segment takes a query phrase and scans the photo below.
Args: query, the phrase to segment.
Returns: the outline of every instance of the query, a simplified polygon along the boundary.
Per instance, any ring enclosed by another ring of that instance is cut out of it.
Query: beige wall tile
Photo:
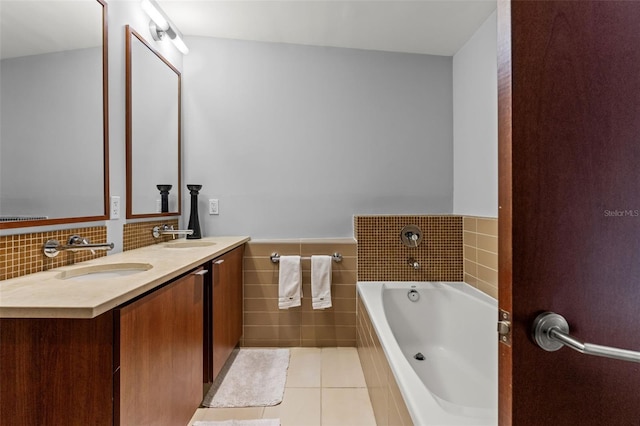
[[[497,253],[494,253],[482,250],[477,250],[477,263],[483,266],[498,271],[498,257]]]
[[[355,326],[341,326],[303,325],[301,328],[301,338],[304,340],[356,340],[356,330]]]
[[[477,218],[473,217],[471,217],[465,216],[467,217],[463,217],[463,231],[468,231],[473,232],[475,233],[477,229]]]
[[[477,274],[478,279],[491,284],[495,283],[496,287],[498,282],[498,272],[495,270],[487,268],[481,265],[478,265],[478,276]]]
[[[498,287],[485,282],[480,280],[477,280],[476,285],[477,288],[495,299],[498,299]]]
[[[304,240],[301,240],[301,256],[322,255],[331,255],[336,252],[340,253],[344,257],[355,257],[357,254],[355,240],[351,240],[343,243],[335,243],[329,242],[325,243],[315,242],[308,243]]]
[[[249,284],[260,285],[274,285],[275,283],[277,289],[278,279],[278,271],[245,271],[243,275],[245,285]]]
[[[245,253],[245,257],[269,257],[274,251],[282,255],[298,255],[300,252],[300,244],[299,239],[287,242],[252,241],[250,241],[246,244]]]
[[[477,276],[477,265],[476,263],[471,261],[466,260],[464,261],[465,275],[469,274],[473,276]]]
[[[477,245],[477,233],[473,232],[465,231],[463,233],[463,244],[466,246],[476,247]]]
[[[311,325],[320,326],[356,326],[356,318],[353,313],[333,312],[323,312],[323,309],[316,312],[302,312],[301,323],[302,325],[313,326]]]
[[[244,338],[240,346],[247,347],[298,347],[302,345],[300,339],[285,339],[281,338],[277,339],[248,339]]]
[[[483,250],[488,251],[494,253],[498,253],[498,241],[497,237],[482,234],[478,234],[478,243],[477,248]]]
[[[273,241],[249,242],[252,248],[245,251],[244,290],[244,312],[247,326],[241,344],[255,346],[258,341],[280,346],[288,344],[292,339],[293,328],[297,330],[298,345],[309,346],[346,345],[355,346],[356,342],[355,326],[356,322],[356,286],[357,274],[356,245],[354,240],[346,239],[324,240]],[[311,299],[311,259],[302,259],[303,277],[303,293],[302,306],[285,310],[278,309],[278,265],[270,262],[269,255],[275,251],[284,254],[330,254],[336,251],[352,254],[341,263],[332,263],[332,308],[321,310],[312,310]],[[258,326],[270,326],[264,330],[249,328]],[[266,335],[258,335],[262,330]],[[303,320],[301,313],[306,314]],[[287,327],[285,332],[283,326]]]
[[[244,326],[244,335],[245,339],[281,339],[285,340],[300,339],[300,328],[296,326],[282,325],[284,326],[269,326],[264,325],[260,326]]]
[[[477,262],[477,249],[475,245],[471,246],[472,245],[464,245],[464,249],[463,251],[464,255],[464,259],[474,261],[472,262]]]
[[[278,286],[274,285],[244,284],[244,298],[267,298],[278,299]]]
[[[281,310],[277,312],[245,312],[244,317],[244,324],[246,325],[261,326],[259,325],[270,326],[277,325],[282,326],[289,325],[294,326],[300,324],[301,318],[301,310]]]
[[[244,298],[244,313],[253,312],[278,312],[283,311],[278,308],[278,299],[254,299]],[[298,307],[287,309],[290,311],[300,310],[301,309]]]
[[[493,236],[498,236],[498,224],[497,219],[491,218],[477,218],[477,234],[485,234]]]

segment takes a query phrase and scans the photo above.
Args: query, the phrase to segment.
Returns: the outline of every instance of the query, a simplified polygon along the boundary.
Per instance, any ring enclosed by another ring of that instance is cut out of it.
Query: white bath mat
[[[214,385],[204,398],[202,405],[206,407],[220,408],[225,407],[241,407],[272,406],[281,403],[283,398],[290,355],[289,349],[246,349],[242,348],[239,352],[219,386]]]
[[[280,419],[257,419],[253,420],[237,420],[215,421],[197,421],[193,423],[193,426],[280,426]]]

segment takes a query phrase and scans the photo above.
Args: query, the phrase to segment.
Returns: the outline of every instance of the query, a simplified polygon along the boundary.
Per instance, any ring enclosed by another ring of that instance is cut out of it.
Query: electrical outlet
[[[209,199],[209,214],[212,215],[217,215],[219,214],[219,210],[218,199]]]
[[[120,197],[118,196],[111,196],[111,202],[110,217],[112,220],[115,219],[120,219]]]

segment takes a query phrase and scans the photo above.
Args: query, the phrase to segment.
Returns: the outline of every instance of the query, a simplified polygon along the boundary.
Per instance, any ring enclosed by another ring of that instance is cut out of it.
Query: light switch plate
[[[219,208],[218,199],[209,199],[209,214],[212,215],[218,215],[219,213]]]

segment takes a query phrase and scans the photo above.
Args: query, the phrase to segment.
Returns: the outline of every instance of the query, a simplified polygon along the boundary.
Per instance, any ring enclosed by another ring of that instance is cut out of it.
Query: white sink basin
[[[116,263],[114,264],[94,265],[63,271],[56,275],[56,278],[64,280],[84,281],[95,280],[112,279],[132,275],[152,269],[153,265],[146,263]]]
[[[207,247],[212,246],[216,244],[215,242],[205,241],[183,241],[185,242],[181,242],[167,243],[166,246],[168,248],[186,248]]]

